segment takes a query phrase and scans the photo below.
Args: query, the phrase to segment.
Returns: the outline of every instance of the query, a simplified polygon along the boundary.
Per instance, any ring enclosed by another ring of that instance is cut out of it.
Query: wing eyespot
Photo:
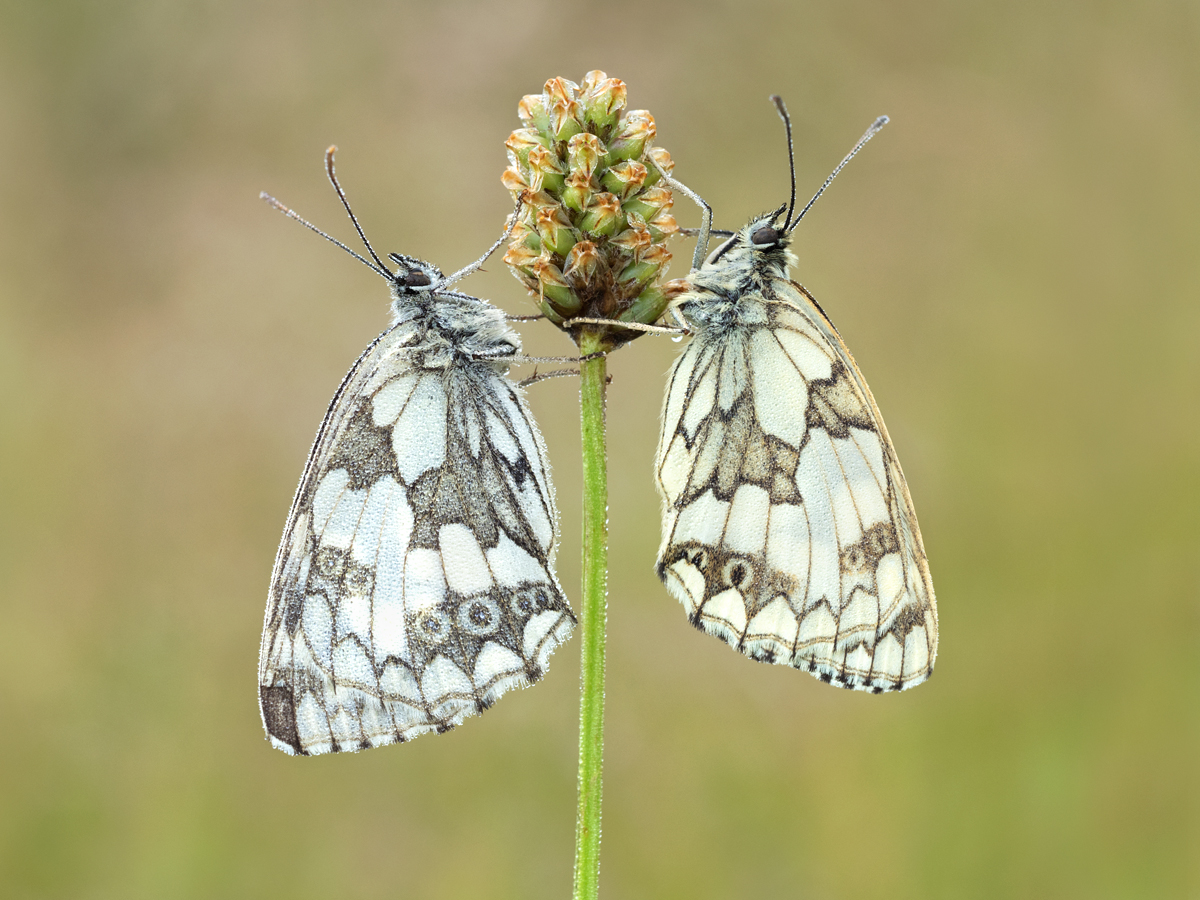
[[[416,631],[428,642],[435,645],[443,642],[450,636],[452,628],[452,622],[449,616],[443,609],[433,609],[425,612],[417,617],[415,624]]]
[[[501,618],[499,607],[491,598],[482,597],[466,601],[460,606],[457,617],[460,628],[473,636],[480,637],[492,634],[500,624]]]
[[[514,595],[510,601],[510,608],[515,616],[522,620],[532,615],[538,608],[538,604],[535,598],[529,592],[521,592]]]
[[[339,578],[345,565],[344,552],[335,548],[323,546],[316,553],[314,561],[316,574],[328,580],[334,580]]]
[[[743,591],[747,590],[754,581],[754,568],[751,560],[740,557],[734,557],[727,562],[723,568],[722,573],[723,582],[728,586]]]

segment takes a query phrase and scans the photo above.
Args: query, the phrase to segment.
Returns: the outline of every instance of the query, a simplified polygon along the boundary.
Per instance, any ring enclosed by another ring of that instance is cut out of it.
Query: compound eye
[[[427,274],[418,270],[413,270],[406,273],[403,279],[403,284],[407,287],[421,287],[430,285],[431,282]]]
[[[756,230],[751,236],[752,243],[759,246],[763,246],[778,243],[780,236],[778,230],[771,226],[763,226]]]

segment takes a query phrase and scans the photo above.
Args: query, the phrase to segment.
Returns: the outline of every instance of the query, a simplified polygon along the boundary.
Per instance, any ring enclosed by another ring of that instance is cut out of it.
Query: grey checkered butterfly
[[[807,290],[789,278],[791,232],[838,172],[888,119],[879,118],[796,218],[794,163],[790,202],[733,233],[700,265],[711,224],[711,209],[685,186],[670,181],[704,207],[705,219],[686,290],[672,306],[694,337],[670,371],[656,461],[657,484],[663,499],[663,536],[656,572],[699,629],[722,639],[752,659],[795,666],[841,687],[877,692],[915,687],[931,674],[938,644],[934,593],[912,501],[884,423],[866,382],[832,322]],[[781,100],[772,98],[785,122],[791,156],[791,126]]]
[[[478,269],[503,238],[483,258],[448,277],[427,262],[391,253],[394,272],[381,261],[366,239],[334,175],[332,147],[326,155],[327,172],[374,263],[336,242],[389,281],[393,322],[358,358],[337,391],[321,424],[292,505],[272,574],[260,653],[259,692],[263,722],[272,745],[287,753],[309,755],[379,746],[454,727],[466,716],[483,711],[507,690],[539,679],[553,650],[571,634],[575,619],[553,570],[558,520],[544,444],[520,391],[505,375],[521,348],[502,312],[484,300],[449,289],[453,283]],[[327,237],[287,208],[264,195],[277,208]]]

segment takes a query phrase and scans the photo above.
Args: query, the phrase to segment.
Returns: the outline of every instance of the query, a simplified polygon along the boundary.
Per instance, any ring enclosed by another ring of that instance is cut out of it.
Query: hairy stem
[[[573,897],[577,900],[595,900],[598,894],[602,780],[608,539],[607,524],[607,462],[605,424],[606,380],[606,355],[599,355],[581,362],[581,411],[583,495],[583,555],[582,559],[580,744],[576,848]],[[587,357],[601,349],[600,334],[584,331],[579,342],[581,356]]]

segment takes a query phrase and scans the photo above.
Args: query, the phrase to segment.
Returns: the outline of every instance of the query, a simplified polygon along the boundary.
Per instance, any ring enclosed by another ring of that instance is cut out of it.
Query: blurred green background
[[[681,345],[649,337],[615,355],[611,393],[612,559],[603,895],[612,898],[1200,897],[1200,614],[1200,414],[1200,6],[1191,1],[956,4],[948,2],[498,3],[58,2],[0,4],[0,895],[16,898],[564,898],[570,891],[574,823],[578,641],[559,651],[545,680],[450,734],[357,755],[292,760],[268,747],[256,709],[256,661],[268,576],[293,490],[324,407],[349,363],[387,321],[387,291],[378,277],[257,200],[265,188],[338,237],[353,236],[321,169],[324,148],[338,142],[341,179],[375,245],[461,267],[498,235],[510,202],[499,181],[520,95],[597,67],[628,82],[630,106],[650,109],[679,176],[707,198],[726,227],[781,202],[788,186],[782,130],[766,95],[782,93],[795,116],[800,193],[807,197],[878,113],[894,119],[821,200],[797,234],[798,274],[842,329],[884,410],[918,508],[939,600],[942,647],[934,680],[900,697],[848,694],[786,669],[753,664],[692,629],[652,573],[659,517],[650,473],[664,372]],[[576,384],[562,379],[530,391],[556,468],[563,527],[560,575],[578,602],[579,486]],[[522,313],[528,302],[497,259],[466,288]],[[566,340],[541,322],[523,328],[531,353],[568,353]],[[675,242],[677,274],[691,249]],[[699,219],[681,199],[683,225]]]

